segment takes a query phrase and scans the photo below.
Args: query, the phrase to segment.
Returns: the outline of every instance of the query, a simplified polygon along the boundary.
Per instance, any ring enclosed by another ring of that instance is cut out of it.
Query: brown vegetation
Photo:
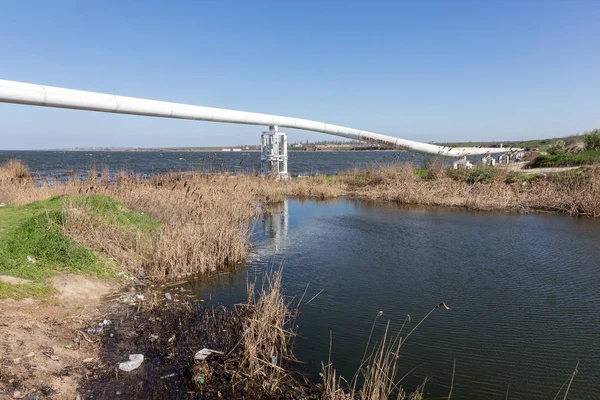
[[[338,176],[337,182],[347,185],[346,191],[356,197],[379,201],[389,201],[400,204],[454,207],[486,211],[549,211],[565,213],[573,216],[600,217],[600,167],[595,167],[544,176],[521,174],[498,168],[490,168],[482,167],[471,170],[452,170],[435,165],[429,168],[424,179],[415,173],[414,167],[409,164],[394,164],[364,171],[352,171]]]
[[[9,161],[0,167],[0,203],[23,204],[59,195],[87,196],[104,195],[118,200],[128,209],[145,213],[160,221],[160,227],[150,232],[113,223],[104,215],[100,217],[89,212],[80,204],[66,201],[63,212],[64,232],[75,239],[119,261],[122,266],[159,279],[223,269],[241,262],[246,255],[249,243],[249,222],[260,213],[260,204],[278,202],[286,196],[322,199],[345,195],[364,199],[402,204],[455,207],[477,210],[519,211],[543,210],[595,218],[600,217],[600,168],[592,167],[544,177],[517,173],[503,169],[482,167],[471,170],[450,170],[435,162],[425,171],[417,174],[412,164],[395,164],[346,172],[336,175],[279,181],[272,178],[245,174],[171,173],[145,178],[121,172],[111,176],[108,171],[90,171],[86,179],[73,178],[67,182],[47,185],[38,183],[19,161]]]
[[[247,380],[255,383],[259,382],[265,393],[274,394],[282,391],[281,385],[288,373],[282,366],[285,360],[292,358],[291,339],[294,335],[291,331],[291,322],[294,318],[295,312],[290,310],[281,292],[281,270],[271,274],[267,274],[257,300],[255,289],[255,284],[248,284],[248,312],[244,324],[244,331],[242,340],[243,350],[237,380],[242,382]]]

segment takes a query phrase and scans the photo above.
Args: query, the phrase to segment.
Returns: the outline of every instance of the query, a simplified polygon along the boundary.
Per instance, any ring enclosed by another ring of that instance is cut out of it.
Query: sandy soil
[[[97,327],[99,322],[107,317],[99,310],[104,296],[118,289],[119,285],[115,282],[108,282],[89,277],[66,275],[56,277],[51,281],[60,293],[51,299],[42,301],[29,299],[18,301],[10,299],[0,300],[0,399],[76,399],[78,384],[82,378],[91,373],[98,358],[98,344],[93,334],[83,334],[88,327]]]
[[[498,168],[503,168],[508,170],[521,171],[519,172],[542,174],[552,173],[556,173],[578,168],[580,168],[579,166],[565,167],[551,167],[543,168],[525,169],[525,166],[529,163],[525,162],[518,162],[520,163],[515,163],[507,165],[498,165]]]

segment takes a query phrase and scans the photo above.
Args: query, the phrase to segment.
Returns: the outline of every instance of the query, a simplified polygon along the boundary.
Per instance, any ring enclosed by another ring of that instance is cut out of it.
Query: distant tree
[[[584,141],[586,149],[587,150],[600,150],[600,129],[595,129],[593,130],[585,133],[584,136]]]

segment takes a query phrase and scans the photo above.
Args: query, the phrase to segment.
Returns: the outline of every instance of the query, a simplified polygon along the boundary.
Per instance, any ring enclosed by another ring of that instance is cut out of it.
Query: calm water
[[[19,159],[27,163],[30,169],[44,178],[64,179],[73,173],[86,173],[92,165],[101,168],[107,165],[111,171],[125,170],[143,174],[161,173],[167,171],[209,170],[234,172],[239,171],[260,172],[260,153],[256,152],[77,152],[39,151],[0,151],[0,164],[11,158]],[[288,170],[293,175],[309,175],[319,173],[335,173],[342,170],[397,161],[409,161],[421,166],[423,156],[405,152],[384,152],[289,152]]]
[[[283,264],[285,293],[299,298],[309,284],[305,301],[323,290],[310,304],[302,306],[298,322],[300,337],[296,343],[296,353],[313,375],[318,372],[321,360],[328,360],[329,332],[333,335],[332,359],[341,374],[350,378],[358,365],[375,315],[382,309],[381,323],[390,320],[396,332],[406,315],[410,313],[414,324],[441,300],[452,306],[452,311],[438,310],[411,336],[402,351],[401,363],[404,371],[414,370],[404,383],[413,388],[428,375],[431,379],[426,388],[431,396],[447,397],[454,359],[456,367],[453,399],[504,399],[508,385],[511,399],[552,399],[580,360],[580,367],[569,396],[573,399],[600,399],[600,245],[600,222],[555,215],[516,215],[421,209],[384,208],[363,203],[340,201],[325,203],[289,201],[282,208],[282,212],[257,224],[255,237],[256,247],[246,272],[218,277],[192,288],[207,301],[231,303],[245,300],[246,283],[274,265]]]

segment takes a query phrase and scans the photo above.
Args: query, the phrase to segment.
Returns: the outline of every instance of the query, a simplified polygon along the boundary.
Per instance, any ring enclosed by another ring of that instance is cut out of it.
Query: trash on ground
[[[37,260],[34,258],[28,255],[27,258],[28,261],[32,263],[35,263]]]
[[[164,294],[165,298],[170,301],[171,299],[172,301],[172,297],[171,294],[167,292],[167,293]]]
[[[122,362],[119,365],[119,369],[126,372],[129,372],[138,368],[142,363],[145,357],[141,354],[131,354],[130,353],[129,358],[130,361]]]
[[[204,360],[209,356],[214,353],[217,354],[224,354],[224,353],[220,351],[203,348],[203,349],[197,352],[194,357],[195,360]]]
[[[94,334],[102,333],[103,331],[103,327],[99,327],[97,328],[90,328],[86,329],[86,333],[90,333],[91,334],[96,333]]]

